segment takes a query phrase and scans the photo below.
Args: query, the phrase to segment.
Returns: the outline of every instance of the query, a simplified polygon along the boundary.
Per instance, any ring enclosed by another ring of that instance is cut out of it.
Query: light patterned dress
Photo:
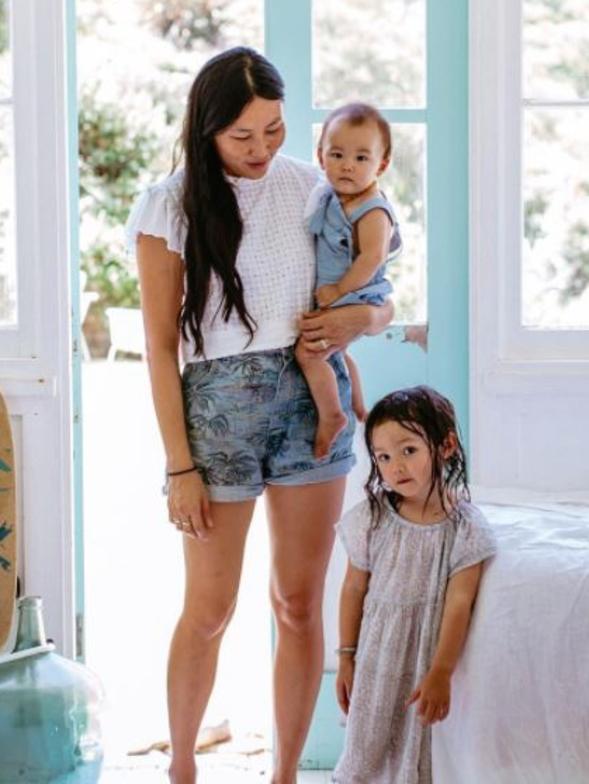
[[[368,501],[363,501],[347,513],[336,527],[352,564],[359,569],[370,572],[369,588],[364,601],[351,701],[347,724],[344,750],[333,775],[333,781],[342,784],[431,784],[431,727],[423,728],[418,719],[415,704],[406,711],[404,704],[428,670],[437,643],[447,581],[458,571],[487,559],[496,552],[495,536],[480,510],[466,501],[459,502],[460,521],[456,523],[448,519],[434,524],[416,524],[401,517],[387,503],[379,525],[375,530],[371,525]]]

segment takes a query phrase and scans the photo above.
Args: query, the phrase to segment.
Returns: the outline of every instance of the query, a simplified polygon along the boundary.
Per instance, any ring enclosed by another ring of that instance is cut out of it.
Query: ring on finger
[[[319,344],[322,350],[327,350],[330,346],[329,342],[324,338],[322,338],[319,342]]]

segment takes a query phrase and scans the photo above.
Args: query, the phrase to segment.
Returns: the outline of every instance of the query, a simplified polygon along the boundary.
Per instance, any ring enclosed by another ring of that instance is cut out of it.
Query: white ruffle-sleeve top
[[[223,320],[221,303],[223,290],[220,279],[213,272],[202,326],[204,341],[204,355],[196,355],[193,339],[182,341],[183,361],[189,362],[286,347],[294,343],[298,335],[297,320],[303,312],[312,308],[315,279],[315,258],[313,240],[305,225],[304,214],[309,195],[320,179],[320,172],[312,165],[277,154],[265,176],[258,180],[227,177],[235,191],[243,225],[243,233],[235,264],[243,282],[245,303],[248,311],[258,325],[252,341],[248,346],[249,334],[234,311],[227,322]],[[165,239],[168,249],[183,256],[187,227],[181,204],[183,173],[181,169],[145,191],[135,203],[126,225],[127,242],[130,252],[135,253],[137,237],[141,233]]]

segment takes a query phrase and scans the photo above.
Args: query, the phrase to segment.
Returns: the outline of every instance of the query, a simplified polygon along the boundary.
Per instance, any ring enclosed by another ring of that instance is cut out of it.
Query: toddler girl
[[[330,114],[323,127],[318,147],[318,158],[328,180],[310,199],[315,206],[309,220],[309,227],[316,240],[317,277],[316,302],[320,308],[357,304],[382,305],[393,288],[385,277],[385,263],[390,254],[399,250],[401,242],[393,210],[378,188],[377,177],[384,172],[390,161],[392,145],[389,125],[379,112],[367,104],[355,103],[340,107]],[[341,407],[335,373],[327,359],[330,355],[323,353],[319,356],[305,349],[300,340],[296,349],[296,357],[305,376],[318,412],[318,425],[315,440],[315,457],[327,456],[332,443],[348,421]],[[362,399],[359,376],[353,360],[346,353],[345,358],[352,384],[352,406],[357,417],[364,421],[366,414]]]
[[[344,750],[332,779],[340,784],[431,784],[431,724],[447,717],[451,702],[451,677],[463,647],[482,571],[482,562],[496,552],[494,536],[482,513],[470,503],[463,447],[460,442],[453,407],[447,399],[428,387],[421,386],[392,393],[378,402],[367,417],[365,435],[372,466],[366,486],[367,498],[347,513],[336,527],[350,558],[340,598],[340,632],[339,665],[336,684],[338,701],[348,717]]]

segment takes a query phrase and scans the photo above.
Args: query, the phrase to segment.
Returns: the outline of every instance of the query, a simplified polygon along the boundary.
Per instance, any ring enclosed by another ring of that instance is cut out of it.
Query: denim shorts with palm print
[[[348,425],[339,435],[327,457],[317,460],[313,454],[317,415],[308,387],[295,359],[293,347],[249,353],[186,364],[182,376],[182,385],[186,425],[193,459],[208,489],[211,499],[217,501],[239,501],[253,498],[261,494],[266,484],[297,485],[322,482],[348,474],[355,462],[352,445],[355,422],[351,406],[351,385],[342,355],[338,353],[328,359],[336,374],[341,404],[348,418]]]

